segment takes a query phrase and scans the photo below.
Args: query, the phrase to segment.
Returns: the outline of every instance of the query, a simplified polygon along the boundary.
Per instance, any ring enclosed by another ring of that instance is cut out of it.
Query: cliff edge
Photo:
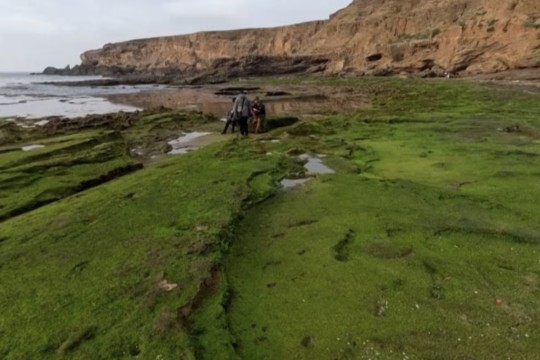
[[[198,79],[303,72],[346,73],[382,75],[408,73],[424,76],[446,76],[454,74],[475,75],[516,69],[540,67],[540,0],[354,0],[349,6],[332,15],[326,20],[273,28],[197,33],[186,35],[135,40],[105,45],[102,49],[87,51],[81,55],[81,65],[69,70],[73,73],[128,74],[162,74],[183,78]]]

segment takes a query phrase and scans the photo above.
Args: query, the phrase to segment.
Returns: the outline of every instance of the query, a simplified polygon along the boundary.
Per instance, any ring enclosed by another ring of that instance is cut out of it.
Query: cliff
[[[449,73],[458,73],[467,75],[525,68],[540,67],[540,0],[355,0],[347,7],[339,11],[326,20],[275,28],[196,33],[187,35],[136,40],[106,45],[101,49],[86,52],[81,56],[82,64],[71,71],[122,74],[160,73],[194,79],[201,78],[297,72],[310,72],[376,74],[418,73],[424,76],[442,76]]]

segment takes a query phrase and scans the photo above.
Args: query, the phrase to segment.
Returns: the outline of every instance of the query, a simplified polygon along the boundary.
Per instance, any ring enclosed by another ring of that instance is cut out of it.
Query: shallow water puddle
[[[48,120],[33,121],[29,120],[25,120],[21,121],[13,120],[19,127],[27,129],[31,129],[47,125],[50,121]]]
[[[167,143],[174,148],[167,154],[174,155],[185,154],[191,151],[198,150],[197,144],[197,140],[200,138],[212,134],[208,132],[192,132],[190,133],[186,133],[182,136],[177,139],[173,140]]]
[[[282,141],[279,139],[265,139],[260,141],[263,143],[279,143]]]
[[[143,149],[139,147],[140,148],[134,148],[130,150],[132,155],[142,156],[144,155],[144,151]]]
[[[192,151],[198,150],[200,148],[196,147],[182,147],[184,148],[175,149],[169,152],[168,154],[173,155],[177,155],[186,154]]]
[[[288,190],[303,184],[310,180],[309,178],[296,179],[292,179],[284,178],[280,183],[283,190]]]
[[[34,145],[28,145],[21,148],[21,150],[27,152],[25,151],[30,151],[43,148],[45,147],[44,145],[36,144]]]
[[[309,174],[335,174],[335,170],[334,170],[323,163],[321,156],[312,155],[308,154],[304,154],[299,156],[299,160],[307,161],[304,166],[308,173]]]
[[[316,155],[304,154],[297,157],[301,160],[307,162],[303,165],[307,171],[307,175],[326,174],[335,174],[335,170],[334,170],[323,163],[321,158],[325,155]],[[310,180],[310,178],[292,179],[284,178],[280,183],[283,190],[288,190],[301,185],[305,183]]]

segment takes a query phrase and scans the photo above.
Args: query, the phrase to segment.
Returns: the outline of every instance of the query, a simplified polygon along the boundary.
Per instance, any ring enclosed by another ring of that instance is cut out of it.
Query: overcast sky
[[[38,71],[49,65],[59,67],[78,64],[80,52],[101,47],[106,43],[147,37],[182,34],[206,30],[220,30],[251,27],[268,27],[326,18],[332,13],[350,4],[352,0],[152,0],[0,0],[0,71]]]

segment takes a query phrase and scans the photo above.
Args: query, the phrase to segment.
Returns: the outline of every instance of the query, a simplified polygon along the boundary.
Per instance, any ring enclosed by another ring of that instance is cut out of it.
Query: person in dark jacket
[[[234,118],[238,120],[240,131],[242,136],[248,136],[248,120],[250,116],[251,112],[251,103],[247,96],[245,91],[237,96],[235,101],[233,105],[233,114]]]

